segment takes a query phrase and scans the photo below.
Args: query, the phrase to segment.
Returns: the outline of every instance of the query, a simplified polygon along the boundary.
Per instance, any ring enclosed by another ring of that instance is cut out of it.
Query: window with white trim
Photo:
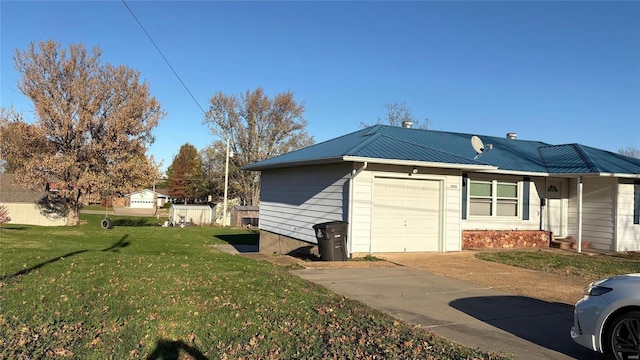
[[[518,189],[518,182],[507,182],[494,180],[490,181],[480,181],[470,180],[469,185],[469,216],[515,217],[519,216],[518,211],[519,206]]]

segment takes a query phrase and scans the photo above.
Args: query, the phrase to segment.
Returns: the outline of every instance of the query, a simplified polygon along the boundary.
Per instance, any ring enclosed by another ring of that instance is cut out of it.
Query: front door
[[[562,238],[566,236],[564,228],[565,228],[564,219],[564,202],[562,194],[562,181],[548,181],[547,184],[546,194],[547,200],[547,224],[546,228],[553,233],[553,237]]]

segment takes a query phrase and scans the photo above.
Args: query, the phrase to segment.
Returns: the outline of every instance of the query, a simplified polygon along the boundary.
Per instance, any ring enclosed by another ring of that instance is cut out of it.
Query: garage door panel
[[[377,252],[432,251],[438,251],[440,242],[441,182],[436,180],[414,180],[387,178],[375,178],[374,183],[372,213],[372,251]]]

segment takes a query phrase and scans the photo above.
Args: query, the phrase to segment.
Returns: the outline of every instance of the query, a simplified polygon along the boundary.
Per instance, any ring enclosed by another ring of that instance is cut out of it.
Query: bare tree
[[[55,207],[69,210],[69,224],[77,224],[79,210],[88,195],[105,191],[120,191],[127,192],[142,186],[148,186],[158,174],[157,166],[153,160],[145,155],[148,144],[153,142],[151,131],[164,115],[157,100],[149,94],[149,88],[146,82],[140,82],[139,73],[125,66],[115,66],[100,63],[101,50],[96,47],[89,54],[83,44],[71,44],[67,50],[52,40],[32,44],[25,51],[16,50],[14,57],[15,68],[22,75],[17,88],[34,103],[35,115],[34,121],[27,122],[16,116],[6,117],[2,120],[0,154],[11,166],[17,181],[29,187],[41,187],[53,180],[56,184],[58,202]]]
[[[631,157],[638,158],[640,158],[640,149],[630,146],[626,148],[622,148],[618,150],[618,153],[624,155]]]
[[[383,105],[386,112],[383,118],[378,118],[376,124],[369,124],[361,122],[361,127],[366,128],[378,124],[387,124],[393,126],[402,126],[405,121],[411,122],[413,128],[427,129],[431,121],[427,118],[421,121],[415,118],[410,107],[404,102],[400,103],[390,103]]]
[[[200,151],[200,156],[203,163],[203,169],[206,183],[207,193],[217,198],[222,197],[224,190],[224,171],[226,151],[226,148],[216,149],[213,144],[205,148]],[[217,142],[218,146],[225,145],[220,142]],[[231,194],[232,197],[235,197],[235,194]]]
[[[265,95],[262,87],[252,91],[248,91],[239,97],[226,95],[220,92],[212,96],[210,100],[210,109],[206,113],[204,121],[210,128],[213,134],[221,139],[211,144],[222,160],[226,160],[226,140],[228,139],[234,156],[230,159],[229,172],[230,179],[229,183],[230,191],[238,196],[243,204],[255,205],[259,204],[259,193],[260,185],[259,172],[239,170],[243,166],[272,157],[313,144],[313,138],[306,133],[306,121],[303,117],[304,105],[296,103],[293,93],[289,92],[277,94],[272,99]],[[224,164],[220,168],[226,168]]]

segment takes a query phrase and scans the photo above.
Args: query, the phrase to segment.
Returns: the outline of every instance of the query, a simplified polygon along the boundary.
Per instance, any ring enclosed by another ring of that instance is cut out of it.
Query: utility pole
[[[227,208],[228,186],[228,181],[229,155],[229,140],[227,137],[226,144],[226,155],[225,176],[224,198],[223,207],[223,219],[222,224],[223,226],[227,226]]]

